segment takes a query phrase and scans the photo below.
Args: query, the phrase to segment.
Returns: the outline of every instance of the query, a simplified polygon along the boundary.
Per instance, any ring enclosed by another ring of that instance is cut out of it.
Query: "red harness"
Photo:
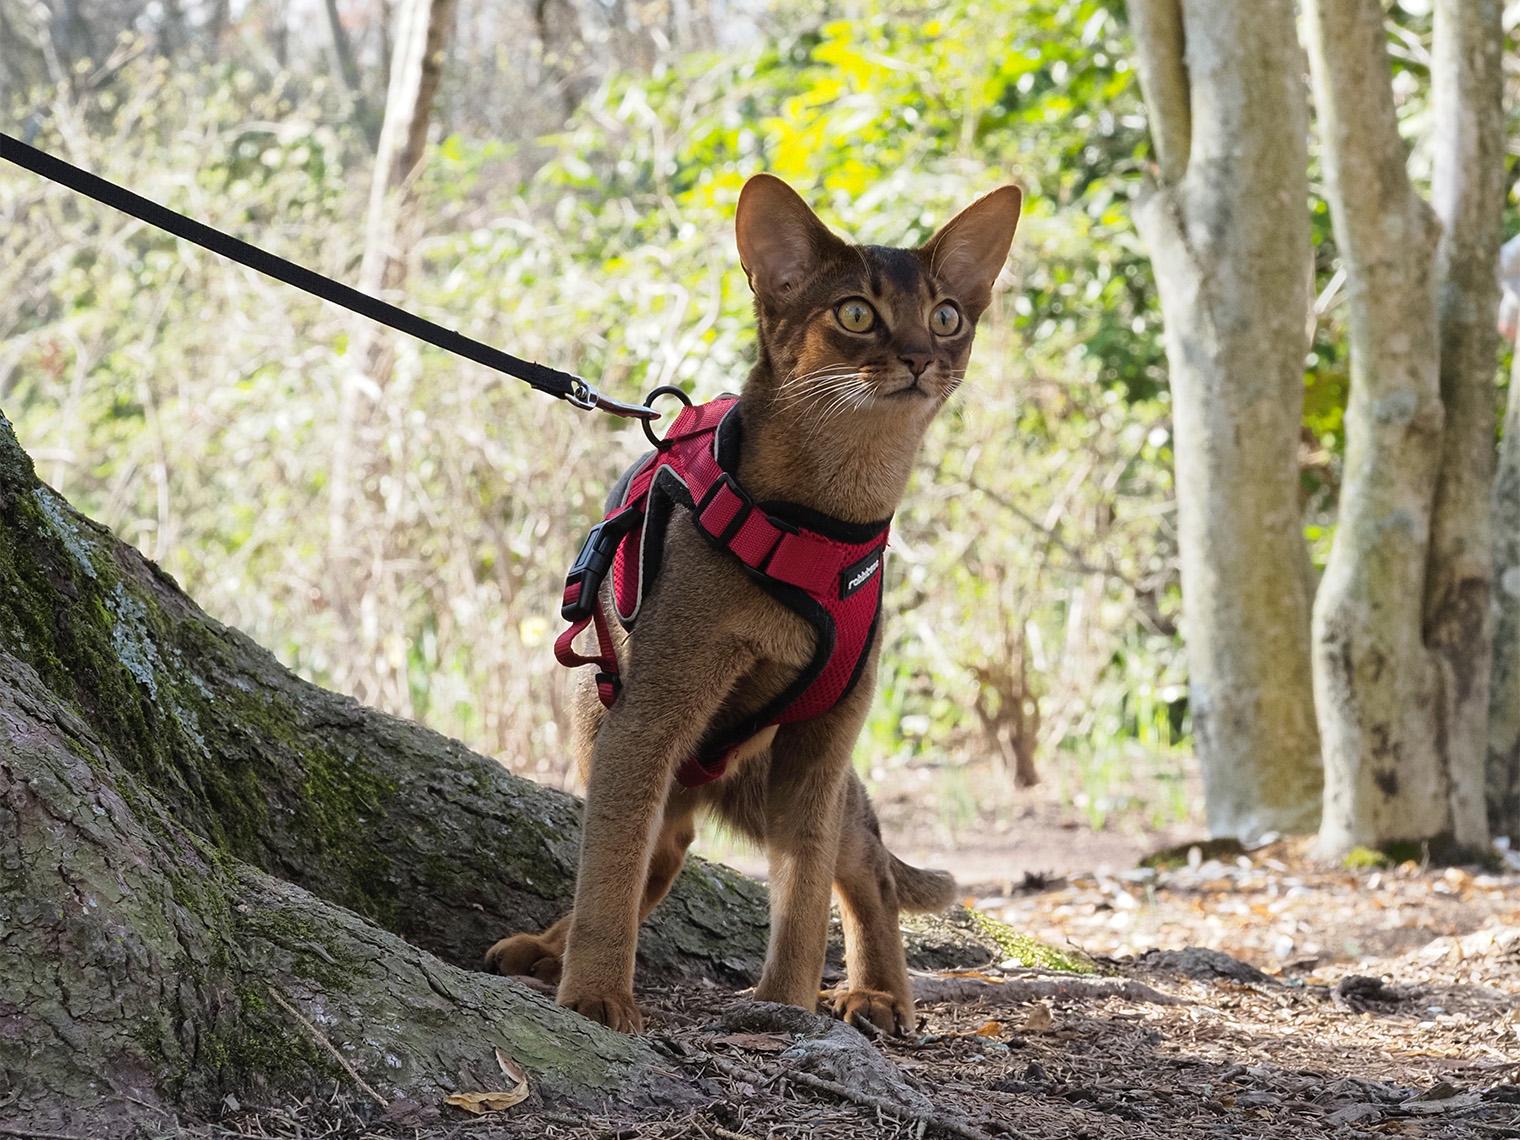
[[[682,410],[657,450],[641,459],[618,483],[603,521],[592,529],[567,577],[561,615],[572,623],[555,642],[556,657],[564,666],[597,665],[597,692],[604,706],[613,707],[621,688],[619,667],[600,587],[611,568],[615,614],[625,629],[632,630],[645,596],[658,574],[672,506],[681,505],[706,540],[738,560],[756,584],[808,621],[816,632],[814,656],[792,684],[757,713],[726,731],[679,767],[676,779],[691,788],[722,777],[737,746],[766,727],[808,719],[829,711],[853,689],[864,666],[880,614],[883,558],[890,521],[865,526],[842,522],[798,505],[778,502],[755,503],[735,481],[741,424],[735,396]],[[574,638],[594,622],[599,648],[593,657],[574,651]]]

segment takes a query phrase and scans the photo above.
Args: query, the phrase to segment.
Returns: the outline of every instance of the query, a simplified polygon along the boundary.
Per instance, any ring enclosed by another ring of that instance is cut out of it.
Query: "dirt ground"
[[[1077,977],[1029,971],[1011,960],[966,973],[918,976],[921,1023],[910,1039],[873,1041],[830,1019],[763,1005],[715,986],[642,990],[651,1039],[694,1090],[692,1104],[642,1119],[574,1115],[544,1107],[535,1096],[501,1112],[474,1118],[455,1111],[426,1123],[363,1121],[336,1107],[345,1097],[285,1114],[233,1115],[200,1135],[493,1140],[506,1137],[749,1140],[920,1136],[1081,1138],[1520,1137],[1520,872],[1415,866],[1347,871],[1315,868],[1290,845],[1214,860],[1195,850],[1167,869],[1137,869],[1131,851],[1099,873],[1023,866],[1016,880],[993,877],[972,892],[976,906],[1046,940],[1091,954],[1096,973]]]

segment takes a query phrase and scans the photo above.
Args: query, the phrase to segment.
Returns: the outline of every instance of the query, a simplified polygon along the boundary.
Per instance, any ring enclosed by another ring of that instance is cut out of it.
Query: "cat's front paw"
[[[643,1018],[631,991],[602,991],[580,987],[570,988],[562,985],[557,998],[558,1004],[616,1031],[631,1034],[641,1033],[643,1029]]]
[[[557,986],[561,978],[563,944],[540,935],[522,933],[501,939],[486,952],[485,963],[488,969],[500,975],[529,977],[552,986]]]
[[[900,998],[886,992],[861,988],[842,990],[826,995],[835,1016],[870,1036],[884,1033],[894,1036],[906,1036],[915,1029],[915,1010],[911,998]]]

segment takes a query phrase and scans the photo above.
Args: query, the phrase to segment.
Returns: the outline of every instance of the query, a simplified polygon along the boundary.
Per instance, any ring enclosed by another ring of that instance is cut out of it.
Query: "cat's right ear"
[[[757,174],[747,181],[741,191],[736,214],[736,234],[740,259],[754,293],[777,300],[788,300],[829,251],[844,244],[825,227],[799,195],[782,180],[770,174]]]

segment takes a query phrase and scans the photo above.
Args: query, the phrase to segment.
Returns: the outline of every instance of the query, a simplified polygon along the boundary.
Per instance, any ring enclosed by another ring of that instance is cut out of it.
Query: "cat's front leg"
[[[826,949],[831,890],[840,839],[843,792],[853,745],[864,718],[865,701],[852,696],[844,704],[816,719],[784,727],[774,740],[767,793],[765,830],[772,895],[772,913],[769,949],[755,998],[816,1009]]]
[[[692,753],[750,656],[733,642],[716,636],[704,641],[654,638],[653,629],[667,624],[646,613],[639,643],[619,699],[597,733],[589,776],[576,892],[557,999],[560,1004],[622,1032],[640,1032],[643,1022],[633,995],[636,938],[657,827],[678,764]],[[687,623],[666,628],[692,628]]]

